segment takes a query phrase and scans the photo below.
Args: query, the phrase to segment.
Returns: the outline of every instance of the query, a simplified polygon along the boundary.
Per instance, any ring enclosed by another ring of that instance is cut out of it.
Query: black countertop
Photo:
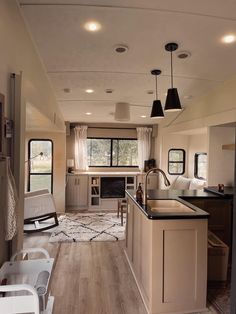
[[[218,187],[216,186],[208,186],[210,187],[206,187],[205,186],[204,191],[213,193],[222,197],[227,198],[233,198],[234,192],[234,187],[226,186],[224,188],[224,192],[220,192],[218,191]]]
[[[219,199],[222,197],[219,195],[217,195],[210,192],[199,190],[148,190],[148,200],[175,200],[185,205],[193,210],[193,212],[167,213],[160,213],[152,211],[149,206],[141,205],[136,201],[136,191],[132,190],[126,190],[127,195],[133,200],[142,212],[146,215],[148,219],[199,219],[208,218],[209,214],[201,209],[192,204],[188,202],[188,198],[209,199],[209,198],[214,199]]]

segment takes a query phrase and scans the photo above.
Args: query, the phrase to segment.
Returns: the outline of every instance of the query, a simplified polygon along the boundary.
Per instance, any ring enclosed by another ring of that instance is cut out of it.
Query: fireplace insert
[[[101,198],[124,198],[125,196],[125,177],[101,177]]]

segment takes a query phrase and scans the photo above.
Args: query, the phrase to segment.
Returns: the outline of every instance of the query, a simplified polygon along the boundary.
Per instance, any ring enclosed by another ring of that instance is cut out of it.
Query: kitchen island
[[[207,281],[207,244],[208,218],[209,214],[197,207],[187,202],[185,198],[196,196],[200,198],[212,197],[211,193],[199,191],[157,190],[150,190],[148,193],[149,202],[147,206],[141,205],[136,202],[134,191],[126,191],[128,202],[126,232],[125,253],[148,313],[152,314],[167,313],[190,313],[206,311]]]

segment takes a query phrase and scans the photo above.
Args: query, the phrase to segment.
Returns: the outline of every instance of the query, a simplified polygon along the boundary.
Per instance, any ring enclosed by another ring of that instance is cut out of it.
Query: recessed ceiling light
[[[115,51],[118,53],[124,53],[128,51],[129,47],[127,45],[119,44],[115,46]]]
[[[146,115],[142,115],[139,117],[143,118],[146,118]]]
[[[95,21],[90,21],[86,23],[85,23],[84,27],[86,30],[91,32],[95,32],[101,29],[101,24]]]
[[[85,92],[88,93],[93,93],[95,91],[92,89],[86,89]]]
[[[222,36],[222,42],[228,44],[228,43],[232,43],[236,41],[236,36],[232,34],[228,34],[227,36],[226,34],[223,38]]]
[[[93,113],[90,112],[86,112],[86,115],[91,115]]]

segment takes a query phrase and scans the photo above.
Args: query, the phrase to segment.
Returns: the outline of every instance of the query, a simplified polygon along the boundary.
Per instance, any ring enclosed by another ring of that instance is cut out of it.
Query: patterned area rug
[[[67,214],[59,217],[59,226],[54,229],[48,242],[71,242],[94,241],[116,241],[124,239],[125,230],[125,217],[124,220],[124,225],[121,227],[121,219],[117,217],[116,213],[81,213],[71,214]]]

